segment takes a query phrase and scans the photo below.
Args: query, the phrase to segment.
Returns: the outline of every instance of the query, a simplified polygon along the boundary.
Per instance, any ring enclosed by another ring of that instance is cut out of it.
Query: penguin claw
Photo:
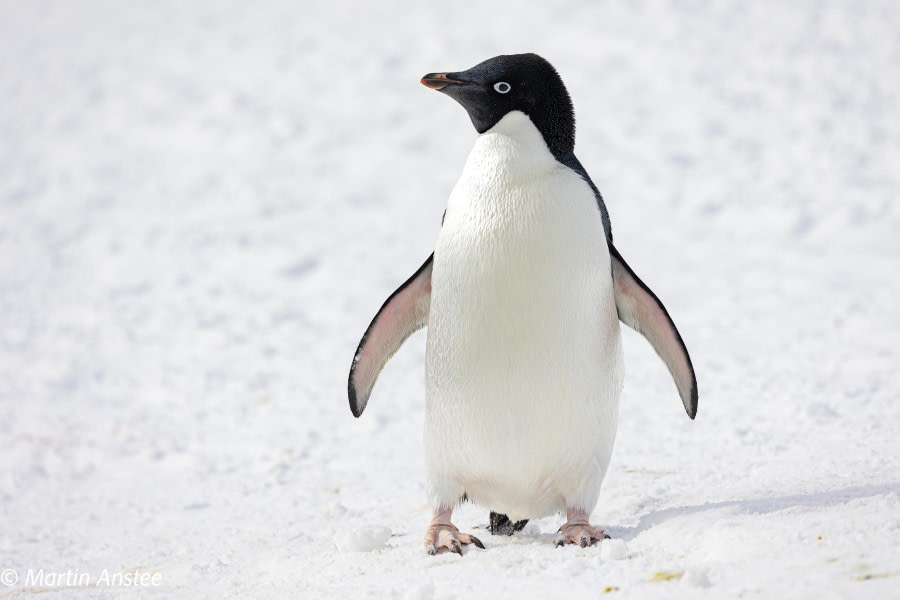
[[[447,552],[463,555],[462,546],[472,544],[481,549],[485,548],[484,544],[476,537],[470,534],[465,534],[459,533],[458,529],[453,525],[448,523],[433,523],[429,528],[426,534],[425,543],[426,552],[430,555],[434,555]]]
[[[554,538],[553,543],[558,547],[568,544],[578,545],[583,549],[609,537],[601,528],[590,525],[586,514],[580,511],[571,511],[567,522],[561,526],[556,537]]]
[[[598,528],[588,526],[584,531],[581,526],[574,526],[554,537],[553,542],[556,547],[560,547],[569,544],[577,545],[582,548],[586,548],[593,545],[597,542],[609,537]]]

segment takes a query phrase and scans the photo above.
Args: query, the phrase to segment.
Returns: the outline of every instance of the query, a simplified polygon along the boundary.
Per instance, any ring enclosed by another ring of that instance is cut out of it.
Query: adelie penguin
[[[685,344],[663,304],[630,268],[614,246],[608,213],[600,193],[574,154],[575,122],[570,96],[552,64],[534,54],[496,56],[462,72],[429,73],[420,82],[454,99],[465,109],[479,135],[449,200],[434,252],[410,278],[386,300],[360,341],[349,372],[349,401],[354,416],[361,416],[382,367],[412,333],[427,325],[425,441],[428,497],[434,512],[423,543],[428,553],[461,552],[462,545],[484,546],[474,535],[460,532],[451,522],[452,511],[464,498],[517,521],[562,513],[567,515],[554,543],[587,546],[605,537],[602,529],[589,523],[613,450],[624,371],[619,321],[642,333],[668,367],[689,417],[695,418],[698,401],[697,381]]]

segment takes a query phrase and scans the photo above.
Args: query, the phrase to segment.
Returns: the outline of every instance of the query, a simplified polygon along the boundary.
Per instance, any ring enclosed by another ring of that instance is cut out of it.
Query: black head
[[[540,56],[530,54],[502,55],[487,60],[465,71],[427,74],[420,82],[428,87],[438,90],[454,99],[466,109],[476,130],[480,133],[486,132],[508,113],[517,110],[526,114],[542,134],[549,148],[557,158],[570,154],[574,148],[575,123],[573,107],[568,93],[560,77],[552,65]]]

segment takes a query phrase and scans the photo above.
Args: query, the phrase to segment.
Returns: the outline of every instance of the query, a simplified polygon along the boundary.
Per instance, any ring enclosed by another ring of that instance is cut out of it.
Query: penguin
[[[351,365],[347,390],[353,416],[362,415],[380,371],[411,334],[427,325],[425,422],[424,429],[428,495],[433,514],[423,542],[427,553],[461,552],[465,545],[485,546],[476,536],[460,532],[451,520],[453,509],[465,499],[492,510],[491,523],[513,531],[527,520],[561,513],[567,516],[553,543],[589,546],[608,536],[590,521],[610,459],[617,429],[619,403],[624,377],[620,322],[642,334],[667,366],[689,418],[695,419],[698,405],[697,379],[685,343],[663,303],[631,269],[614,245],[609,215],[600,192],[575,155],[575,122],[572,101],[555,67],[535,53],[493,57],[465,71],[428,73],[420,83],[455,100],[465,109],[478,135],[447,205],[434,251],[415,273],[386,300],[361,339]]]

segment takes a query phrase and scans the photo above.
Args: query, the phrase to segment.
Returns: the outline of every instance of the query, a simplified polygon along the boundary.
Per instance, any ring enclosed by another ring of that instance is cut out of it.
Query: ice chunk
[[[620,539],[606,539],[602,541],[600,552],[602,560],[620,560],[625,558],[628,554],[628,550],[626,542]]]
[[[341,552],[368,552],[382,547],[390,537],[392,532],[389,528],[380,526],[362,526],[344,529],[337,531],[334,538],[334,543]]]
[[[682,576],[682,583],[695,587],[709,587],[711,584],[705,572],[697,569],[687,569]]]

